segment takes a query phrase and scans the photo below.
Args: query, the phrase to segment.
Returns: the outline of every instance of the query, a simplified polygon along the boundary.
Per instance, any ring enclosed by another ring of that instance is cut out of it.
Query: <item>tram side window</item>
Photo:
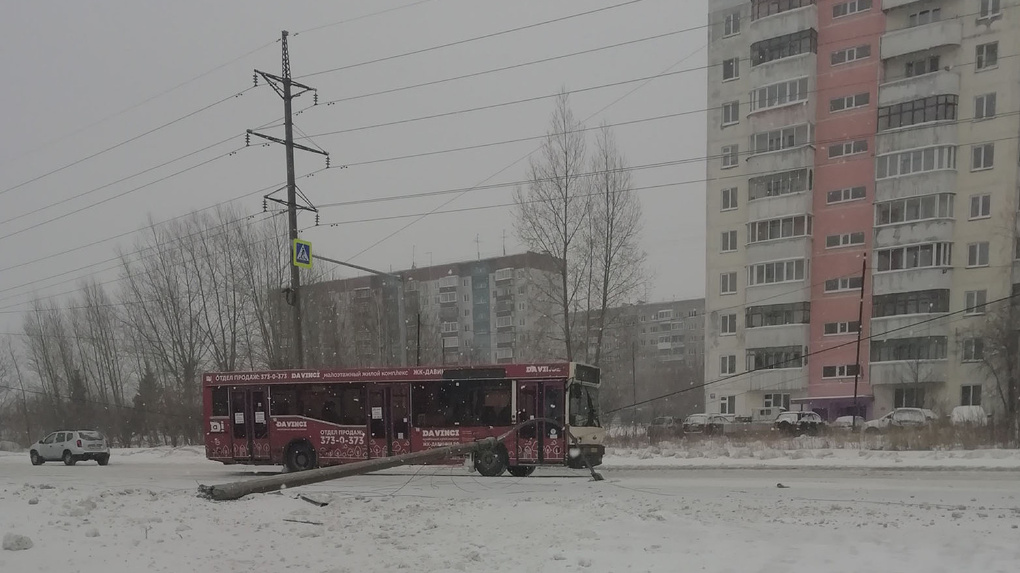
[[[296,390],[292,389],[276,389],[274,388],[270,390],[271,396],[270,406],[271,416],[277,416],[296,415],[299,413],[299,409]]]
[[[511,406],[511,382],[503,380],[482,382],[466,381],[446,381],[415,384],[412,389],[413,418],[417,427],[488,426],[510,426],[512,417]]]
[[[212,416],[229,416],[229,395],[227,387],[217,387],[212,389]]]

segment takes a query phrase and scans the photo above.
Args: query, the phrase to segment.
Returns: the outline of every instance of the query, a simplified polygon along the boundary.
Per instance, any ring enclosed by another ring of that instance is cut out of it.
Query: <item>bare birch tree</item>
[[[586,173],[586,146],[581,124],[574,116],[570,108],[568,95],[564,91],[557,100],[547,135],[539,156],[531,160],[528,186],[515,190],[516,217],[515,227],[520,240],[531,250],[556,257],[559,267],[554,284],[535,284],[542,294],[555,302],[561,319],[562,343],[567,361],[573,359],[575,342],[572,325],[576,312],[579,308],[579,295],[587,273],[588,260],[583,238],[587,226],[591,200]]]
[[[973,349],[974,357],[980,360],[981,370],[989,376],[990,383],[981,387],[991,391],[994,398],[995,409],[1004,415],[1009,432],[1009,439],[1015,443],[1020,443],[1020,362],[1017,357],[1020,353],[1020,321],[1017,316],[1016,299],[1000,304],[996,310],[989,310],[982,325],[973,332],[975,344],[980,344],[980,354]]]
[[[589,231],[585,237],[591,259],[586,286],[586,351],[592,347],[593,356],[586,352],[587,360],[596,365],[600,364],[605,330],[612,324],[611,309],[632,301],[646,285],[647,275],[644,268],[646,256],[640,247],[640,235],[642,228],[642,214],[639,199],[633,190],[629,171],[610,128],[603,124],[597,135],[595,151],[591,160],[591,202]],[[591,345],[593,334],[595,342]]]

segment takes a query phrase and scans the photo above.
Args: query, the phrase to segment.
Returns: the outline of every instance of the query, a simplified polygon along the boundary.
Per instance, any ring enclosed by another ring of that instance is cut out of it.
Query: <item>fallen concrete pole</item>
[[[200,496],[219,501],[235,500],[250,494],[269,492],[382,470],[405,465],[426,464],[433,461],[438,461],[450,456],[476,452],[482,450],[495,447],[500,441],[496,438],[487,438],[474,442],[437,448],[416,452],[346,464],[252,479],[211,486],[199,485]]]

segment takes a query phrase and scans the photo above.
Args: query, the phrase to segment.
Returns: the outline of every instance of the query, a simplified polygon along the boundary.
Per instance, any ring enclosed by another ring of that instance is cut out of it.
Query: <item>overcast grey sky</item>
[[[16,186],[251,87],[253,68],[280,73],[280,29],[289,29],[293,75],[318,89],[321,103],[531,61],[689,28],[697,29],[649,41],[457,81],[314,107],[296,116],[296,126],[312,135],[501,103],[692,68],[690,72],[571,95],[575,115],[591,124],[623,122],[688,111],[690,115],[617,127],[617,139],[631,166],[705,156],[706,0],[647,0],[595,14],[442,49],[308,77],[301,76],[617,4],[626,0],[519,0],[512,2],[469,0],[390,0],[287,3],[261,0],[146,2],[124,0],[98,2],[6,2],[2,8],[0,66],[6,74],[0,121],[0,222],[0,238],[0,255],[0,289],[0,332],[20,331],[21,312],[33,297],[51,297],[73,290],[81,278],[117,279],[116,262],[97,264],[132,246],[128,236],[37,262],[39,258],[139,229],[150,215],[161,220],[246,194],[237,204],[249,214],[262,211],[260,188],[285,180],[283,148],[254,146],[154,184],[150,183],[244,146],[243,131],[283,118],[280,97],[264,86],[86,161],[12,190]],[[409,267],[415,251],[418,265],[475,258],[479,244],[482,257],[500,254],[505,229],[508,253],[522,248],[513,235],[510,207],[431,215],[387,239],[415,218],[368,222],[350,221],[426,213],[453,199],[439,211],[511,203],[512,186],[451,195],[322,209],[320,227],[302,233],[321,254],[383,269]],[[317,205],[518,181],[526,177],[528,155],[540,142],[528,141],[466,151],[335,169],[299,181],[300,188]],[[645,215],[644,247],[655,275],[652,300],[704,295],[704,164],[697,162],[634,171],[635,187],[692,181],[687,184],[638,191]],[[545,99],[457,115],[313,138],[340,165],[542,135],[554,101]],[[298,175],[324,167],[323,157],[297,152]],[[90,128],[82,129],[206,72],[202,78]],[[121,183],[116,181],[231,137],[229,141]],[[25,214],[102,186],[107,187],[34,214]],[[346,23],[340,21],[406,5],[412,6]],[[308,93],[295,101],[296,111],[313,103]],[[94,207],[88,206],[127,191],[124,196]],[[301,226],[313,225],[313,216],[303,215]],[[282,128],[265,130],[282,138]]]

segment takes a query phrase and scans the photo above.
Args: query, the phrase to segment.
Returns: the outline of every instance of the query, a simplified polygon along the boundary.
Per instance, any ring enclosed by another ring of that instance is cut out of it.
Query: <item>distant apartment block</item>
[[[400,364],[402,347],[406,347],[409,364],[486,364],[559,358],[564,354],[553,340],[559,326],[555,311],[544,295],[557,276],[557,260],[548,255],[529,252],[521,254],[397,271],[403,282],[407,340],[402,340],[398,309],[400,281],[393,277],[366,276],[322,282],[304,287],[305,331],[305,350],[307,363],[321,366],[380,366]]]
[[[854,375],[862,414],[878,417],[896,407],[919,406],[945,410],[958,405],[994,406],[994,382],[981,364],[986,341],[978,334],[991,311],[986,302],[1009,296],[1020,279],[1017,261],[1018,155],[1020,67],[1004,60],[1020,50],[1020,12],[1000,0],[710,0],[708,115],[707,222],[708,230],[705,343],[708,410],[743,415],[763,406],[809,407],[829,418],[853,413]],[[859,331],[864,339],[858,360],[855,344]],[[859,319],[862,284],[864,313]]]

